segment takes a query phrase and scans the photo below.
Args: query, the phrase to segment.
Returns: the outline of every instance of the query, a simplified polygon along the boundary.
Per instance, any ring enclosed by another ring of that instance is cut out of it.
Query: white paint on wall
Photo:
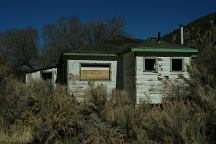
[[[41,73],[44,72],[51,72],[52,74],[52,80],[51,81],[53,86],[56,86],[57,72],[57,68],[50,68],[52,69],[48,69],[40,71]]]
[[[182,74],[184,77],[189,78],[189,76],[186,70],[186,66],[190,64],[190,57],[182,57],[182,58],[184,62],[184,68],[185,70],[181,72],[172,72],[171,69],[171,57],[156,57],[158,61],[157,68],[157,72],[148,72],[144,71],[144,56],[136,56],[136,80],[135,78],[136,84],[136,103],[139,104],[144,100],[150,101],[152,103],[161,103],[163,92],[163,87],[162,80],[168,78],[172,80],[178,80],[179,78],[179,74]]]
[[[35,71],[37,72],[34,72],[26,74],[26,83],[28,83],[32,81],[33,80],[40,80],[41,78],[40,71]]]
[[[26,83],[30,83],[33,79],[33,81],[36,80],[41,80],[42,79],[41,74],[43,72],[52,72],[52,85],[56,86],[57,72],[57,68],[53,68],[49,69],[41,70],[29,73],[26,74]]]
[[[89,87],[89,81],[85,80],[80,80],[80,69],[81,64],[110,64],[110,71],[111,73],[110,80],[94,80],[94,82],[95,86],[99,85],[103,85],[107,87],[108,92],[110,92],[114,89],[116,89],[116,84],[117,66],[117,61],[111,61],[93,60],[67,60],[67,84],[68,92],[73,95],[76,96],[79,101],[83,101],[85,98],[86,93]]]

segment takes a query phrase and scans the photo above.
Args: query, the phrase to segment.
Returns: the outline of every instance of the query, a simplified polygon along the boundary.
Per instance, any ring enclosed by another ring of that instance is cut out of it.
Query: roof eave
[[[198,50],[197,49],[187,48],[152,48],[140,47],[138,48],[132,48],[131,51],[134,52],[147,52],[145,53],[153,52],[168,53],[198,53]]]
[[[66,52],[68,53],[63,53],[63,56],[100,56],[102,57],[105,56],[103,57],[108,56],[114,57],[118,55],[117,54],[103,53],[80,53],[76,52],[78,53],[74,52]]]

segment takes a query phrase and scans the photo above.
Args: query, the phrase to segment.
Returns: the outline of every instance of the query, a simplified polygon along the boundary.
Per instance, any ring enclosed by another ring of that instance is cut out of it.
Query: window
[[[156,71],[156,65],[157,61],[156,63],[156,58],[145,58],[144,61],[144,71]]]
[[[51,80],[52,78],[52,72],[44,72],[46,73],[41,73],[42,79],[45,80]]]
[[[110,80],[110,64],[81,64],[80,75],[80,79],[83,80]]]
[[[181,58],[175,58],[171,59],[171,71],[183,71],[183,59]]]

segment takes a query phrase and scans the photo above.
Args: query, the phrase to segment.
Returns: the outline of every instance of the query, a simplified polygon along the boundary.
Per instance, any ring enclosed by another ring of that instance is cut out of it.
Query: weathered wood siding
[[[62,61],[59,65],[58,63],[57,70],[57,77],[56,81],[58,84],[65,85],[66,87],[67,83],[67,61],[65,60],[66,61]]]
[[[42,70],[41,73],[46,72],[44,73],[49,72],[53,73],[52,74],[52,80],[51,81],[53,86],[56,86],[57,74],[57,68],[52,68],[50,69]]]
[[[136,56],[136,101],[138,104],[143,100],[149,99],[152,103],[160,103],[162,98],[162,89],[163,91],[162,84],[162,80],[166,78],[168,78],[172,80],[179,79],[178,74],[181,73],[187,78],[189,77],[188,73],[185,71],[181,72],[172,72],[171,69],[171,57],[156,57],[158,62],[157,69],[159,70],[156,72],[145,72],[144,69],[144,56]],[[184,64],[184,69],[186,70],[186,66],[189,65],[190,61],[190,57],[180,57],[183,58]]]
[[[42,79],[41,74],[41,73],[46,72],[51,72],[52,74],[52,81],[51,81],[53,86],[57,85],[56,84],[57,74],[57,68],[50,68],[52,69],[41,70],[33,72],[26,74],[26,83],[28,83],[32,81],[33,80],[41,80]]]
[[[26,83],[28,83],[32,81],[33,80],[39,80],[41,78],[41,74],[40,71],[35,71],[37,72],[34,72],[26,74]]]
[[[132,101],[132,102],[136,103],[135,88],[135,54],[132,52],[130,52],[123,55],[123,89],[127,92],[129,96]]]
[[[101,84],[107,87],[108,91],[110,92],[113,90],[111,89],[116,89],[116,84],[117,66],[117,61],[112,61],[94,60],[67,60],[67,84],[68,92],[71,94],[75,95],[79,101],[84,101],[82,100],[88,99],[86,93],[86,91],[89,87],[89,81],[87,80],[80,80],[80,65],[84,63],[87,64],[110,64],[110,71],[111,75],[110,76],[110,80],[94,80],[94,84],[97,85],[101,85]]]

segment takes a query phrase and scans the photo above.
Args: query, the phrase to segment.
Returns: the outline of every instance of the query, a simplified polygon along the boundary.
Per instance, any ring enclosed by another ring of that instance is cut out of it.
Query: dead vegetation
[[[35,81],[27,85],[20,82],[14,79],[8,73],[10,70],[4,67],[5,72],[0,73],[1,80],[0,105],[0,143],[79,143],[87,144],[98,143],[111,143],[115,144],[132,143],[164,143],[168,144],[175,143],[215,143],[216,123],[215,119],[216,115],[216,86],[214,82],[214,76],[210,76],[202,66],[193,66],[193,68],[189,68],[191,79],[186,81],[188,85],[180,85],[170,81],[166,83],[165,99],[161,105],[154,106],[144,102],[141,107],[137,107],[129,100],[126,92],[115,89],[112,93],[108,93],[105,87],[101,85],[97,86],[91,85],[88,91],[89,101],[85,103],[78,103],[74,97],[67,94],[65,87],[59,86],[55,89],[49,86],[43,81]]]

